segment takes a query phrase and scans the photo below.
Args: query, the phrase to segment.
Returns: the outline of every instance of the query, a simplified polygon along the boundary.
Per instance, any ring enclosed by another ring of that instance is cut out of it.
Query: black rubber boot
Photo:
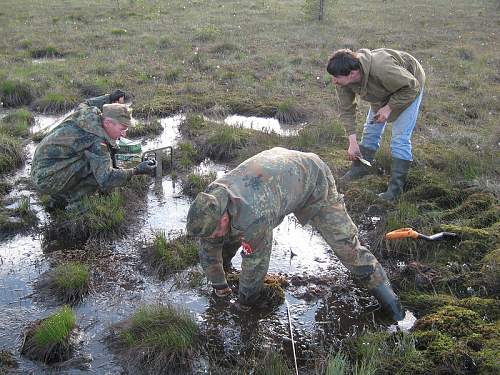
[[[405,315],[398,297],[397,296],[390,285],[386,283],[382,283],[375,288],[374,289],[370,289],[370,293],[376,298],[386,313],[387,312],[391,316],[394,321],[399,321],[403,319]]]
[[[386,192],[378,194],[379,197],[385,200],[391,201],[396,199],[402,192],[405,184],[407,176],[411,163],[411,161],[401,159],[393,158],[391,169],[391,178]]]
[[[352,163],[351,168],[341,179],[343,182],[347,182],[358,179],[362,177],[371,173],[370,167],[365,165],[358,160],[354,160]],[[369,149],[361,145],[360,146],[360,150],[364,159],[372,163],[373,161],[376,150]]]

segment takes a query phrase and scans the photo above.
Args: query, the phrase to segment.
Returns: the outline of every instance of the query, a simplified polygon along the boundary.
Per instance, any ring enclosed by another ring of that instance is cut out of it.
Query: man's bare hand
[[[362,155],[358,144],[355,135],[351,135],[350,137],[349,135],[349,146],[347,152],[348,159],[352,161],[356,160],[358,157],[362,157]]]
[[[386,105],[382,107],[381,107],[373,117],[374,120],[378,123],[383,123],[387,122],[392,110],[391,109],[389,106],[390,105]]]

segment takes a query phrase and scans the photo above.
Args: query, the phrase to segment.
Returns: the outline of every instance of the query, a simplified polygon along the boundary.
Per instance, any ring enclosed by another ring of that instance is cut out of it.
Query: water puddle
[[[162,180],[151,183],[145,208],[139,215],[139,221],[126,237],[111,244],[109,250],[102,249],[92,267],[95,282],[91,293],[75,309],[79,325],[85,335],[81,353],[92,355],[91,371],[102,374],[116,374],[122,372],[121,364],[103,343],[110,325],[130,316],[138,307],[146,303],[173,303],[191,311],[209,335],[209,339],[225,353],[237,355],[248,345],[260,345],[266,347],[281,345],[291,357],[286,303],[263,315],[242,316],[231,308],[231,300],[217,301],[211,294],[211,288],[205,284],[189,289],[177,286],[175,276],[163,281],[152,276],[144,266],[141,256],[141,248],[150,241],[156,231],[180,233],[184,228],[190,200],[180,194],[181,187],[166,176]],[[274,230],[273,250],[268,273],[284,275],[291,284],[286,289],[298,355],[301,361],[313,359],[315,348],[325,341],[333,344],[355,334],[364,326],[372,325],[373,316],[368,311],[373,300],[354,286],[347,272],[320,236],[308,227],[301,227],[291,214]],[[19,336],[28,323],[52,313],[59,306],[50,301],[41,301],[34,298],[34,284],[42,274],[54,264],[54,254],[44,254],[37,233],[17,235],[3,242],[0,252],[0,348],[12,351],[20,363],[19,373],[37,373],[80,374],[89,373],[78,368],[49,370],[44,366],[19,356]],[[143,150],[175,145],[179,138],[178,125],[184,117],[180,115],[161,120],[165,133],[152,140],[145,140]],[[215,172],[220,176],[227,172],[226,166],[206,160],[197,169],[200,173]],[[29,194],[42,224],[48,220],[32,192],[20,185],[11,194]],[[52,126],[65,116],[37,116],[36,131]],[[31,142],[27,147],[28,160],[25,166],[15,174],[15,180],[29,176],[29,169],[35,145]],[[232,264],[239,270],[242,258],[237,254]],[[64,252],[56,255],[64,258]]]
[[[265,118],[250,116],[250,117],[238,115],[232,115],[225,118],[224,123],[231,126],[241,127],[266,132],[273,132],[281,135],[288,136],[296,134],[298,130],[298,126],[287,126],[280,123],[277,119],[273,118]]]
[[[32,63],[35,64],[43,64],[55,62],[64,62],[67,60],[64,58],[35,58],[37,59],[32,59]]]

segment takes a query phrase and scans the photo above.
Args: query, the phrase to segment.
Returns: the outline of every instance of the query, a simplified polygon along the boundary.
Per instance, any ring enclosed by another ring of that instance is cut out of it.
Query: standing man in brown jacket
[[[380,145],[380,141],[388,121],[393,123],[391,143],[392,166],[390,183],[386,192],[379,194],[382,199],[395,200],[403,190],[410,165],[413,159],[411,141],[411,136],[415,127],[423,92],[425,80],[425,73],[419,62],[408,53],[384,48],[374,50],[362,49],[356,52],[346,49],[337,50],[330,59],[327,66],[328,73],[332,75],[332,82],[337,85],[340,104],[340,117],[345,127],[349,140],[348,157],[352,162],[351,170],[343,176],[344,182],[359,178],[369,173],[368,168],[360,162],[358,158],[363,158],[371,162]],[[364,126],[361,141],[358,146],[355,128],[356,95],[371,104]]]

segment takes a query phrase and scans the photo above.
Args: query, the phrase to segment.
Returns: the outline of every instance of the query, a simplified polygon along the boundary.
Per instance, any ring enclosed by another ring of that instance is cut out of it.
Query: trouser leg
[[[223,262],[223,267],[225,271],[227,271],[231,269],[232,265],[232,260],[236,254],[240,246],[240,241],[236,240],[226,240],[223,244],[222,252]]]
[[[339,258],[342,263],[352,274],[354,279],[359,285],[367,288],[371,294],[375,296],[379,302],[391,315],[393,319],[398,320],[403,319],[403,313],[398,298],[393,291],[384,269],[373,254],[365,247],[360,244],[357,235],[357,229],[346,211],[343,201],[336,193],[311,221],[312,226],[317,229]]]
[[[266,230],[258,241],[259,245],[254,247],[253,252],[248,255],[242,254],[242,269],[240,274],[239,289],[239,299],[242,304],[247,305],[252,305],[256,303],[263,287],[263,282],[268,270],[269,266],[272,244],[272,229]]]

